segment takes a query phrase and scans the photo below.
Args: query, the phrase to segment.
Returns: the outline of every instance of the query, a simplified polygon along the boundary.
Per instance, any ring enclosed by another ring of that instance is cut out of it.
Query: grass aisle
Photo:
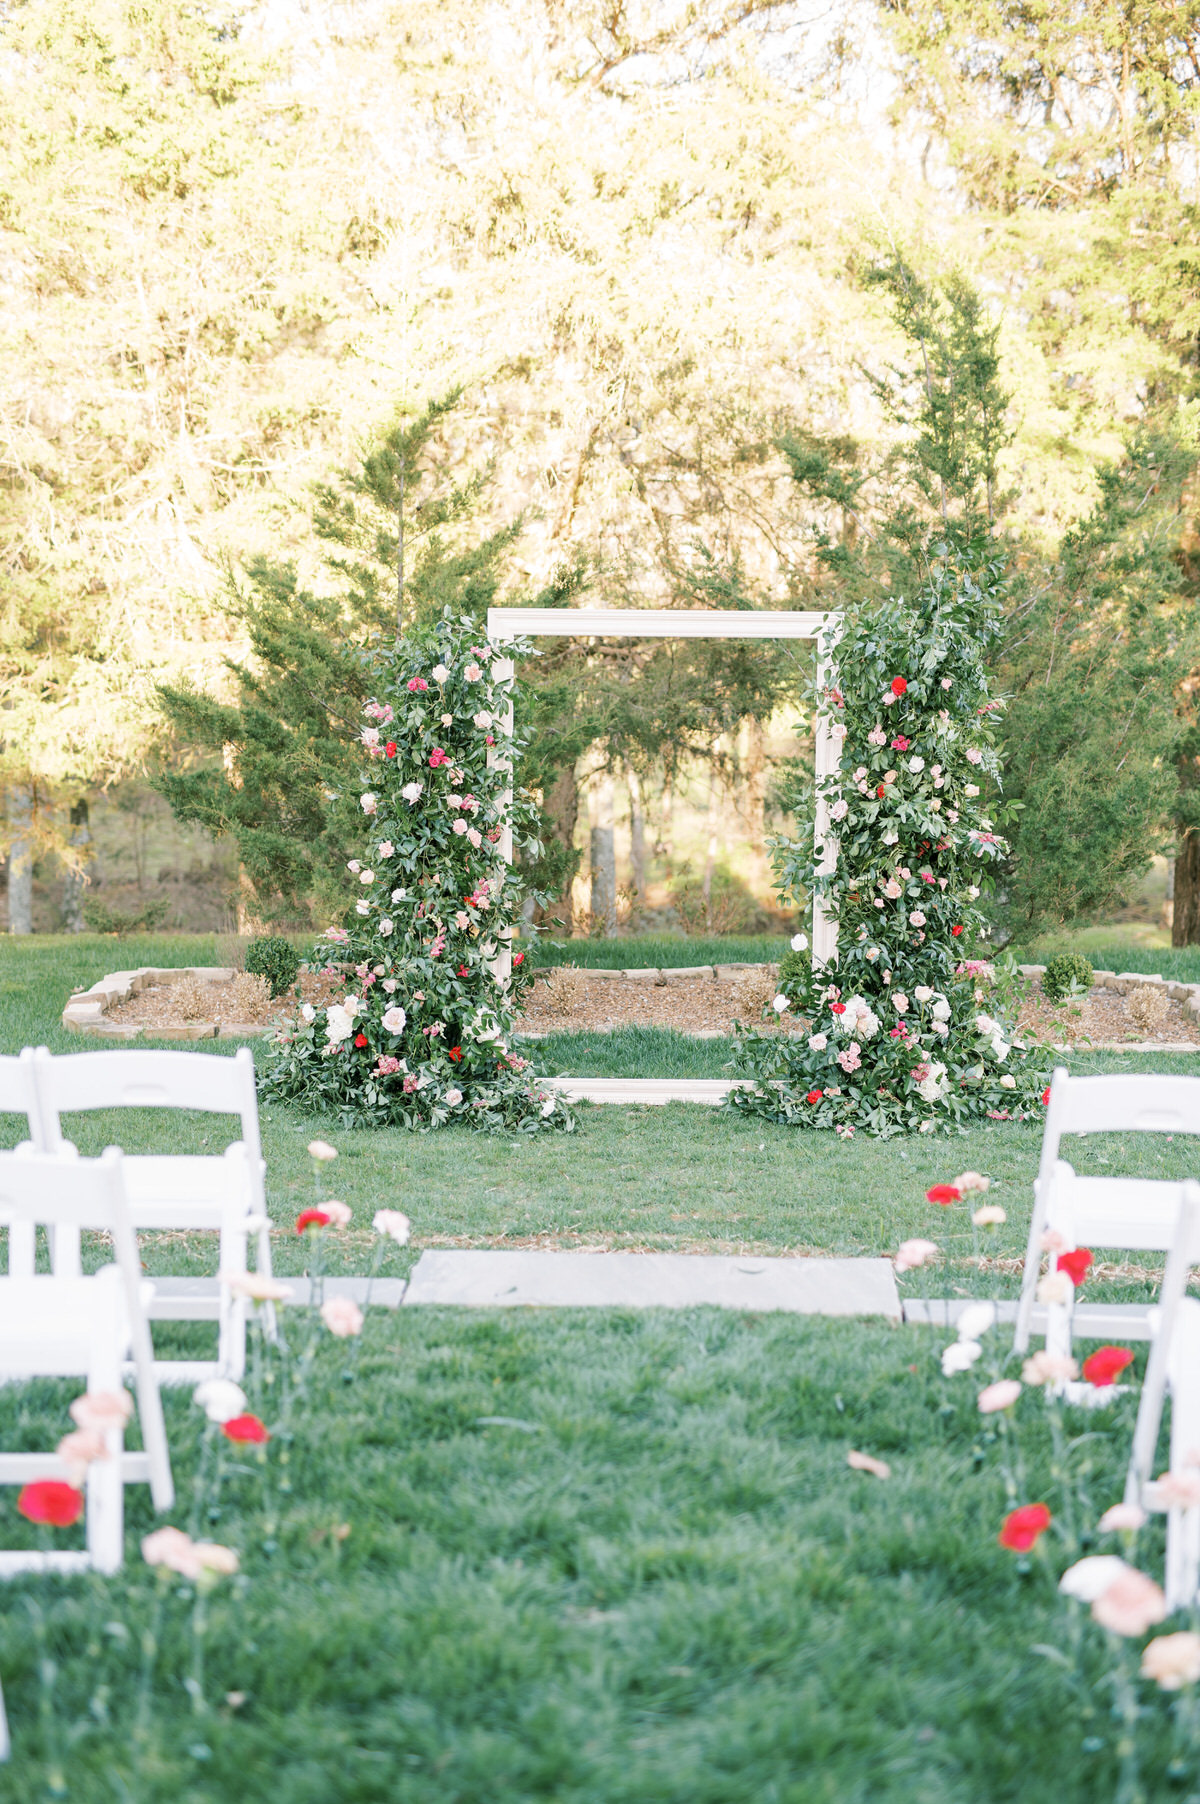
[[[197,1716],[182,1685],[192,1658],[188,1587],[168,1588],[151,1730],[139,1778],[130,1759],[131,1720],[155,1581],[136,1559],[116,1579],[5,1586],[0,1663],[24,1769],[0,1769],[0,1800],[26,1804],[41,1796],[36,1655],[25,1600],[45,1610],[56,1671],[51,1737],[65,1755],[74,1804],[475,1804],[879,1804],[1088,1804],[1112,1796],[1115,1755],[1100,1631],[1085,1632],[1078,1677],[1044,1654],[1068,1637],[1053,1579],[1064,1553],[1020,1561],[994,1539],[1006,1507],[998,1444],[975,1411],[973,1379],[942,1380],[931,1339],[914,1330],[694,1310],[685,1315],[404,1313],[372,1318],[357,1375],[347,1382],[345,1344],[326,1343],[313,1394],[289,1447],[288,1492],[265,1502],[258,1475],[231,1476],[204,1530],[242,1552],[243,1574],[211,1597],[206,1645],[209,1709]],[[1112,1429],[1090,1417],[1090,1491],[1100,1508],[1117,1497],[1131,1406],[1121,1402]],[[1023,1444],[1029,1495],[1057,1503],[1041,1399],[1030,1397]],[[168,1404],[182,1498],[189,1498],[200,1414],[177,1394]],[[33,1443],[56,1418],[48,1385],[36,1413],[5,1398],[0,1417]],[[850,1448],[885,1458],[895,1473],[887,1482],[846,1468]],[[1156,1787],[1173,1752],[1167,1735],[1150,1757]],[[150,1526],[144,1498],[134,1491],[133,1526]]]

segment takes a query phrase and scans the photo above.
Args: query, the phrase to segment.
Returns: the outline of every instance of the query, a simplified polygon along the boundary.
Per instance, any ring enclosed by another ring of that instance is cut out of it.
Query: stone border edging
[[[108,1010],[155,983],[172,983],[188,976],[204,982],[230,982],[237,973],[230,967],[142,967],[132,970],[110,973],[95,982],[89,989],[74,992],[62,1012],[62,1026],[69,1032],[90,1034],[126,1041],[144,1037],[168,1040],[196,1041],[211,1038],[243,1038],[262,1037],[273,1031],[271,1026],[214,1020],[164,1024],[121,1023],[108,1019]]]

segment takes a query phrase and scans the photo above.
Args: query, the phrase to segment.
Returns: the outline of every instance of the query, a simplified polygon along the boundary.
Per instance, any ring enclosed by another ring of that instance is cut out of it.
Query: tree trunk
[[[600,925],[604,937],[615,937],[617,932],[614,815],[614,784],[611,772],[605,770],[598,777],[589,793],[591,889],[591,911],[594,925]]]
[[[715,761],[720,745],[720,740],[714,742],[713,751],[714,762],[711,768],[706,819],[706,855],[702,884],[706,929],[712,933],[712,885],[720,839],[720,813],[721,787]]]
[[[88,801],[81,797],[71,806],[69,844],[78,855],[78,863],[69,866],[63,880],[60,905],[64,933],[78,933],[84,931],[83,899],[88,880],[86,866],[89,860],[88,849],[91,843]]]
[[[630,765],[626,769],[630,801],[631,835],[631,874],[632,886],[637,907],[644,908],[646,899],[646,861],[644,804],[641,782],[637,771]]]
[[[1181,837],[1175,861],[1172,946],[1200,945],[1200,830],[1187,829]]]
[[[33,795],[30,783],[11,785],[8,796],[8,815],[10,831],[10,846],[8,858],[8,893],[9,931],[13,934],[30,934],[32,930],[32,884],[33,880],[32,819]]]
[[[672,856],[673,803],[673,782],[669,771],[665,776],[661,796],[659,814],[659,828],[654,847],[656,855],[665,858],[669,868]]]
[[[552,786],[545,793],[543,809],[545,817],[553,828],[555,837],[569,852],[573,851],[580,801],[577,773],[574,764],[567,764],[558,773]],[[551,914],[559,913],[563,916],[565,933],[572,933],[574,872],[570,872],[560,896],[547,912]]]

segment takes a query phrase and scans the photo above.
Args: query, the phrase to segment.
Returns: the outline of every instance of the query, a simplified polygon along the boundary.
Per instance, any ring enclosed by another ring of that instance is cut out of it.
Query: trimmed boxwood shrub
[[[1042,980],[1042,991],[1051,1001],[1060,1001],[1068,996],[1086,992],[1092,985],[1094,972],[1091,962],[1084,955],[1077,953],[1062,953],[1054,956],[1048,961]]]
[[[267,981],[272,997],[280,995],[295,982],[300,966],[299,955],[289,941],[281,936],[261,936],[253,939],[247,949],[245,967],[248,973],[261,976]]]

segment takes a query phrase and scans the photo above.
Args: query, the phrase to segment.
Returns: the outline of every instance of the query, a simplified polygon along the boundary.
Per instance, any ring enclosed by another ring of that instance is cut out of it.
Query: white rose
[[[398,1005],[393,1005],[384,1012],[381,1023],[385,1030],[392,1034],[398,1035],[403,1032],[407,1019],[406,1011]]]
[[[348,1038],[353,1030],[352,1016],[340,1005],[334,1004],[327,1009],[325,1032],[330,1046],[335,1046]]]
[[[932,1026],[934,1031],[943,1037],[947,1037],[949,1033],[949,1028],[947,1022],[939,1019],[933,1021]]]
[[[365,917],[369,915],[371,906],[368,901],[360,899],[356,904],[356,912],[361,917]]]
[[[949,1021],[952,1012],[951,1006],[945,997],[939,996],[935,1002],[931,1012],[935,1021]]]
[[[971,900],[977,900],[980,894],[978,886],[971,885],[968,890],[968,894]]]
[[[353,859],[348,862],[346,867],[350,872],[355,874],[359,873],[362,867],[359,860]]]
[[[360,884],[367,886],[371,885],[375,880],[375,873],[370,869],[360,871],[359,876]]]
[[[828,1045],[828,1036],[822,1032],[809,1036],[808,1043],[811,1050],[818,1051],[822,1051],[826,1049]]]
[[[893,1004],[898,1014],[903,1014],[907,1011],[909,1004],[907,996],[903,993],[895,992],[892,997]]]
[[[381,987],[385,993],[390,994],[394,993],[398,986],[397,980],[389,978],[383,980]]]
[[[889,828],[882,836],[883,845],[894,845],[898,843],[898,832],[893,828]]]
[[[839,798],[832,806],[830,810],[831,819],[835,821],[840,821],[845,818],[848,812],[848,804],[844,798]]]
[[[380,843],[377,849],[379,856],[386,859],[391,858],[394,853],[394,847],[391,841],[385,841]]]
[[[996,1309],[994,1303],[987,1301],[975,1301],[967,1304],[960,1313],[955,1323],[956,1331],[960,1340],[974,1342],[994,1325],[996,1318]]]
[[[788,997],[781,993],[775,996],[771,1006],[778,1015],[782,1015],[789,1007]]]
[[[1010,1044],[1005,1041],[997,1034],[991,1041],[991,1049],[998,1062],[1003,1062],[1011,1049]]]
[[[930,1001],[934,993],[929,986],[919,985],[914,988],[914,997],[919,1004],[923,1004]]]
[[[434,681],[440,685],[445,683],[449,678],[451,672],[442,664],[440,663],[432,670],[431,675]]]
[[[360,797],[360,804],[364,813],[369,816],[374,815],[377,809],[378,796],[371,792],[367,792]]]
[[[799,932],[793,936],[790,942],[791,949],[798,952],[807,949],[808,945],[808,937],[804,932]]]
[[[1004,1073],[1000,1079],[1000,1086],[1006,1089],[1015,1089],[1016,1085],[1016,1078],[1010,1073]]]
[[[393,921],[389,917],[384,917],[379,920],[377,930],[380,936],[384,937],[388,937],[393,933],[394,927]]]
[[[447,727],[451,725],[453,720],[452,714],[447,713],[443,713],[440,718],[440,722],[443,727]]]
[[[486,710],[480,710],[473,717],[473,723],[479,730],[485,730],[492,725],[492,715]]]
[[[415,804],[423,792],[424,785],[418,781],[412,781],[403,786],[401,793],[405,800],[411,805]]]
[[[875,1013],[868,1007],[857,1018],[855,1025],[855,1032],[861,1040],[866,1040],[874,1037],[880,1026],[879,1020]]]
[[[468,829],[468,825],[465,819],[460,815],[453,821],[452,828],[453,833],[460,836],[467,833]]]
[[[922,928],[926,923],[926,917],[923,912],[919,910],[915,910],[909,916],[909,920],[910,924],[918,928]]]
[[[864,954],[865,958],[870,962],[875,962],[879,956],[879,948],[868,948]]]
[[[304,1003],[301,1009],[301,1017],[307,1023],[311,1023],[315,1018],[316,1011],[312,1004]]]
[[[992,1035],[998,1032],[998,1025],[989,1015],[981,1013],[975,1017],[975,1025],[978,1032],[987,1035]]]
[[[193,1402],[203,1409],[208,1419],[214,1423],[222,1424],[241,1414],[246,1408],[246,1395],[234,1381],[224,1378],[214,1378],[203,1381],[193,1392]]]
[[[898,899],[902,893],[902,886],[895,878],[891,878],[884,886],[884,896],[890,899]]]
[[[453,1107],[457,1106],[463,1099],[463,1094],[458,1088],[451,1088],[446,1091],[444,1100],[448,1106]]]
[[[925,769],[925,762],[923,758],[919,756],[913,756],[908,763],[908,768],[912,773],[918,774]]]
[[[932,811],[940,811],[942,807],[942,803],[941,799],[936,797],[930,800],[929,806]]]
[[[540,1113],[543,1118],[547,1118],[553,1113],[556,1106],[556,1100],[552,1095],[544,1101],[541,1107]]]
[[[402,887],[398,887],[391,892],[391,903],[396,904],[402,901],[406,898],[406,890]]]
[[[975,748],[968,748],[965,754],[967,761],[973,765],[979,765],[982,761],[982,752]]]
[[[980,789],[978,785],[967,783],[964,787],[964,792],[967,797],[977,797],[980,793]]]

